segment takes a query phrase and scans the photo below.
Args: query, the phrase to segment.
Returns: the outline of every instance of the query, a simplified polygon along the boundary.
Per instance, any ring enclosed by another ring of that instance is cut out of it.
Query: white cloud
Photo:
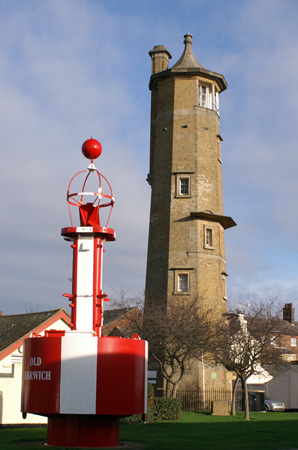
[[[164,43],[173,55],[173,65],[183,52],[183,34],[190,32],[194,37],[193,50],[198,60],[207,68],[224,74],[229,84],[228,91],[221,95],[221,114],[223,145],[224,210],[227,215],[232,215],[238,224],[237,228],[226,231],[226,241],[230,290],[234,293],[272,288],[288,301],[297,298],[296,194],[298,187],[296,172],[298,154],[296,150],[296,131],[298,96],[295,87],[298,69],[297,57],[298,35],[297,27],[298,5],[292,0],[225,2],[225,8],[219,7],[220,2],[191,1],[163,3],[127,1],[125,6],[120,2],[52,0],[40,2],[31,1],[0,5],[0,122],[1,164],[2,220],[0,225],[2,238],[1,307],[5,313],[23,312],[28,302],[35,309],[44,310],[65,303],[60,294],[69,288],[71,251],[60,236],[60,229],[69,223],[65,194],[71,176],[88,165],[80,152],[81,143],[92,135],[103,143],[103,154],[96,162],[97,167],[110,181],[114,190],[116,202],[110,225],[115,228],[118,238],[116,242],[106,244],[104,283],[107,290],[125,285],[130,292],[140,293],[144,285],[145,275],[150,189],[145,181],[149,157],[150,95],[147,87],[150,75],[150,59],[147,52],[155,45]]]

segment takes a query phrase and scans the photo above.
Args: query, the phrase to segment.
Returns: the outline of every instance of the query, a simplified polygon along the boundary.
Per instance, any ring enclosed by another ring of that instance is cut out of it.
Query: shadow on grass
[[[167,422],[138,425],[120,425],[120,442],[140,443],[132,446],[126,445],[124,450],[228,450],[279,450],[298,449],[298,433],[297,428],[298,414],[274,413],[270,414],[252,413],[250,421],[243,421],[243,413],[236,416],[215,417],[207,413],[183,413],[180,422]],[[46,441],[46,429],[21,429],[0,429],[0,450],[25,450],[58,449],[58,447],[35,445],[32,441]]]
[[[238,415],[235,417],[216,417],[200,413],[190,413],[193,420],[191,424],[188,420],[188,414],[184,413],[182,417],[183,421],[175,423],[171,422],[164,423],[148,424],[130,427],[124,426],[121,429],[121,439],[140,442],[145,442],[148,450],[195,450],[202,449],[207,450],[211,449],[230,450],[282,450],[298,448],[298,438],[297,423],[298,415],[289,416],[286,420],[280,419],[276,416],[272,415],[264,414],[265,418],[252,414],[251,421],[244,421],[242,416]]]

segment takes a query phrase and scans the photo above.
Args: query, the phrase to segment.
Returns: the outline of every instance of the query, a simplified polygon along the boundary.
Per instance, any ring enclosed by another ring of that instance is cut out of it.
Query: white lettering
[[[31,357],[30,360],[30,366],[40,366],[42,362],[42,359],[39,357]]]
[[[25,371],[25,375],[24,376],[25,380],[51,380],[51,371]]]

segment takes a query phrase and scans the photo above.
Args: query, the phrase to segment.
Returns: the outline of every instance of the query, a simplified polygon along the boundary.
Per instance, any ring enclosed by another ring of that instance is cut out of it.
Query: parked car
[[[270,411],[274,412],[275,411],[285,411],[286,407],[284,402],[273,400],[265,396],[264,401],[265,410],[268,412]]]

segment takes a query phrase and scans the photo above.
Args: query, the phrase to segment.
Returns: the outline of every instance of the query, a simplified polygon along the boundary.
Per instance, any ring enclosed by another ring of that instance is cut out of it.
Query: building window
[[[190,274],[189,270],[177,269],[175,269],[174,282],[174,294],[188,294],[190,291]]]
[[[210,249],[214,249],[214,237],[213,228],[208,226],[205,226],[204,229],[204,248]]]
[[[291,338],[290,340],[290,344],[292,347],[296,347],[297,343],[296,342],[296,338]]]
[[[216,90],[214,85],[212,85],[212,109],[218,113],[219,115],[219,95],[217,90]]]
[[[206,246],[211,247],[213,246],[213,232],[212,234],[213,230],[210,228],[206,228],[205,241]]]
[[[190,197],[191,193],[191,182],[190,175],[188,174],[178,173],[180,174],[176,174],[176,197]]]
[[[178,274],[178,292],[188,292],[188,274]]]
[[[214,85],[201,84],[201,82],[199,82],[199,97],[198,102],[199,106],[206,108],[211,109],[215,111],[219,114],[219,95],[218,91]]]
[[[222,289],[223,299],[226,300],[227,300],[227,292],[226,279],[227,275],[224,271],[222,274]]]
[[[218,156],[218,160],[222,165],[221,149],[221,143],[223,140],[222,138],[218,133],[217,138],[217,150]]]
[[[180,178],[180,195],[188,195],[189,193],[189,178]]]
[[[208,106],[209,88],[208,90],[207,86],[199,84],[199,106],[208,108]]]

